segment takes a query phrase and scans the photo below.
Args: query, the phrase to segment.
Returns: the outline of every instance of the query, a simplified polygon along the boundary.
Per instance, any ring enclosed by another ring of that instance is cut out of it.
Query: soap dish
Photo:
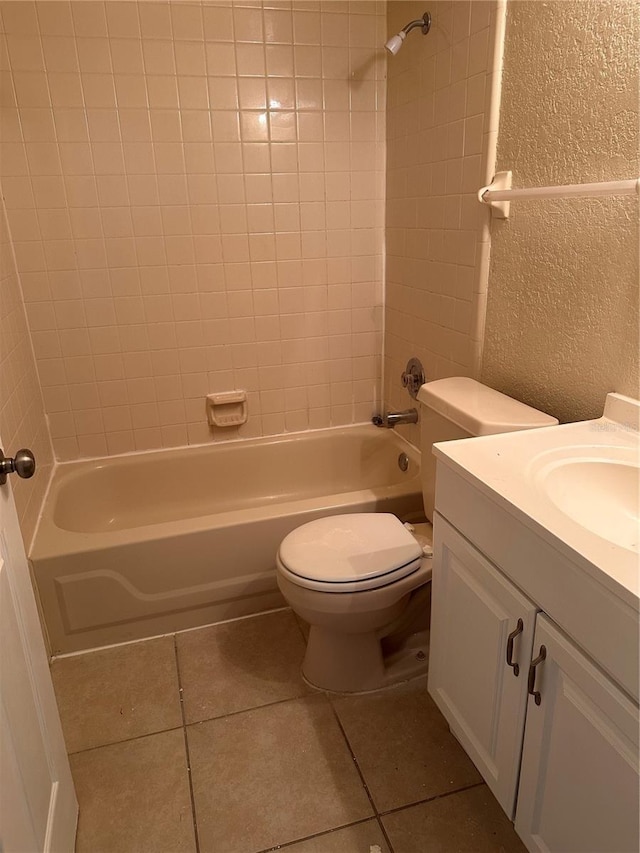
[[[239,426],[247,422],[248,412],[246,391],[242,390],[214,393],[207,395],[206,402],[207,418],[209,425],[222,428]]]

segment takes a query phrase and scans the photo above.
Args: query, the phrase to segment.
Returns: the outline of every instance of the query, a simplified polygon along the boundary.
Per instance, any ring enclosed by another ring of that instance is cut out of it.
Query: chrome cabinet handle
[[[8,474],[17,473],[19,477],[26,479],[34,475],[36,468],[36,461],[33,453],[28,449],[22,449],[17,452],[14,458],[4,456],[2,449],[0,449],[0,485],[4,485]]]
[[[528,676],[528,693],[534,697],[535,704],[539,706],[541,703],[541,693],[535,690],[536,672],[536,667],[546,659],[546,647],[541,645],[539,654],[530,664]]]
[[[518,678],[520,669],[519,664],[513,662],[513,651],[515,638],[523,632],[524,626],[523,621],[520,617],[517,621],[517,626],[508,636],[506,651],[506,662],[509,667],[512,667],[514,676]]]

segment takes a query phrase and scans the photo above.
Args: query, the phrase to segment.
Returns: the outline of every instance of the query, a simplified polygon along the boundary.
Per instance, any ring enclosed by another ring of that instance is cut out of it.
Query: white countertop
[[[638,430],[640,402],[615,394],[608,394],[603,418],[595,420],[435,444],[433,450],[439,461],[451,467],[480,490],[605,586],[636,609],[640,609],[640,558],[638,552],[639,529],[621,545],[608,539],[607,520],[596,517],[591,527],[583,526],[560,509],[549,496],[543,474],[560,461],[603,460],[621,461],[636,468],[639,473],[637,493],[640,488],[640,446]],[[589,482],[571,500],[589,502]],[[626,517],[627,530],[636,531],[635,518]],[[618,507],[607,507],[614,517]]]

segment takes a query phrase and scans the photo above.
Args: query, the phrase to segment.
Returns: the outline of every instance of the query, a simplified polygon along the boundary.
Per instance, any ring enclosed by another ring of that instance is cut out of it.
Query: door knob
[[[17,452],[14,458],[4,456],[2,449],[0,449],[0,485],[4,485],[8,474],[13,473],[17,473],[20,478],[28,479],[34,475],[36,468],[36,460],[31,450],[27,449],[22,449]]]

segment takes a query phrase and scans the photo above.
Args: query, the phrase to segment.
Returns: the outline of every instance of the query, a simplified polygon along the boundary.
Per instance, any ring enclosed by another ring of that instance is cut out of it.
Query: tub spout
[[[392,428],[399,424],[413,424],[418,422],[418,413],[415,407],[401,412],[389,412],[383,415],[376,415],[372,418],[372,422],[375,426],[387,428]]]

